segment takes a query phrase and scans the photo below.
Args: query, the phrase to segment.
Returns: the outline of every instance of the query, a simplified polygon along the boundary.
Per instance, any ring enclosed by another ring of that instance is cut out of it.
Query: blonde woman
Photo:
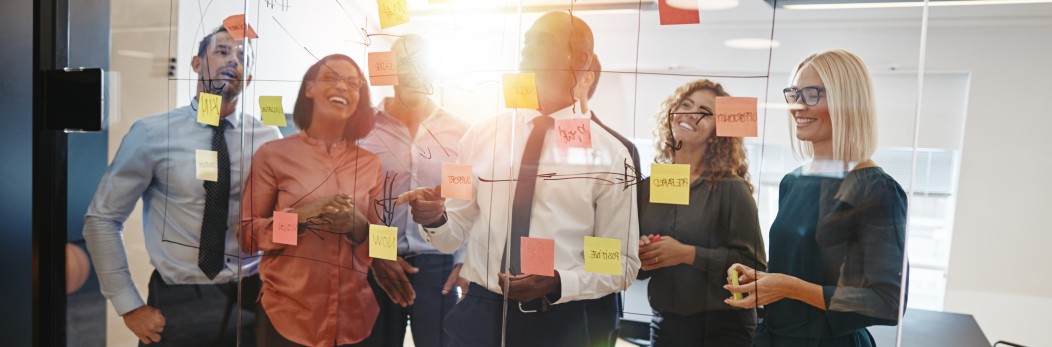
[[[779,191],[779,210],[770,232],[769,274],[741,264],[731,266],[740,274],[738,286],[726,285],[729,291],[748,294],[742,300],[726,299],[730,305],[745,308],[765,306],[767,316],[757,332],[755,346],[875,346],[866,326],[898,324],[907,204],[906,195],[897,182],[870,159],[876,148],[876,124],[870,77],[864,63],[854,54],[839,49],[815,54],[805,59],[796,69],[791,87],[784,89],[786,101],[791,105],[792,130],[800,141],[793,147],[812,162],[783,177]]]
[[[655,116],[656,162],[690,165],[690,206],[649,203],[649,179],[641,183],[640,258],[642,267],[639,278],[650,278],[648,295],[654,314],[651,325],[651,342],[654,347],[683,346],[750,346],[757,319],[755,310],[738,310],[722,301],[728,293],[722,288],[726,278],[726,268],[740,262],[761,269],[765,267],[763,243],[749,179],[743,140],[739,137],[717,137],[715,131],[715,97],[728,95],[720,84],[705,80],[698,80],[677,88],[663,103],[660,112]]]

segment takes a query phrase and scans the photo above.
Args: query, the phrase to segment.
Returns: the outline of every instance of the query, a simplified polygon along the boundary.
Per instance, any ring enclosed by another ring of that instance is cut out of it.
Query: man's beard
[[[199,81],[204,87],[204,92],[221,96],[224,100],[228,100],[239,97],[241,90],[239,81],[231,81],[228,79],[221,79],[207,80],[203,77],[199,77]]]

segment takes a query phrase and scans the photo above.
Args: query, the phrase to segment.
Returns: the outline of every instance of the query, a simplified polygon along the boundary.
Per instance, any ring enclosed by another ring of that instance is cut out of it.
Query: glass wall
[[[173,345],[566,346],[650,345],[791,346],[821,342],[841,345],[910,346],[910,311],[975,312],[982,326],[1010,339],[1019,331],[982,318],[992,308],[969,304],[985,277],[951,269],[983,266],[951,255],[951,245],[975,257],[978,230],[957,238],[961,223],[972,224],[983,205],[957,199],[969,161],[1002,160],[984,148],[1009,139],[1013,130],[979,121],[995,135],[965,129],[965,120],[1006,110],[975,94],[1011,99],[1015,94],[1047,89],[1047,49],[1030,45],[1017,67],[963,45],[1004,53],[1026,43],[1000,39],[1049,33],[1052,5],[860,2],[728,0],[582,0],[172,1],[161,4],[111,0],[107,169],[86,212],[83,236],[106,306],[106,316],[70,320],[80,334],[104,335],[106,347],[148,342]],[[1024,114],[1042,98],[1029,94],[1009,110]],[[1028,80],[1010,80],[997,72],[1006,67],[1014,77],[1042,70]],[[976,199],[986,197],[980,188],[962,189]],[[974,183],[992,174],[976,169]]]

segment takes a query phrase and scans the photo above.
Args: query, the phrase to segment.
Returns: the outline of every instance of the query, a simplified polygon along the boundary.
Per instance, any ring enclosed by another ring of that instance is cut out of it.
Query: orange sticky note
[[[198,98],[197,121],[201,123],[218,127],[220,115],[220,109],[222,101],[222,96],[204,92],[200,92]]]
[[[535,73],[505,73],[502,77],[502,83],[505,100],[505,107],[510,108],[539,109],[539,100],[537,94],[535,77]]]
[[[265,125],[270,125],[283,127],[287,126],[285,115],[283,111],[282,100],[281,96],[259,96],[259,104],[261,112],[261,117]]]
[[[272,242],[281,244],[292,245],[297,245],[298,227],[298,214],[276,211],[273,214],[273,219]]]
[[[238,14],[230,16],[223,20],[223,24],[229,34],[236,40],[243,40],[246,36],[250,39],[256,39],[258,36],[251,26],[246,23],[245,14]]]
[[[372,86],[387,85],[398,86],[398,75],[395,52],[388,52],[372,52],[368,53],[368,65],[370,84]]]
[[[685,9],[674,7],[668,4],[668,0],[658,0],[658,5],[660,20],[660,25],[694,24],[700,23],[700,17],[697,9]]]
[[[658,164],[656,163],[651,165],[650,190],[650,202],[655,203],[689,205],[690,164]]]
[[[409,22],[409,18],[407,10],[406,0],[377,0],[381,29],[385,29],[389,27],[400,25]]]
[[[369,257],[390,260],[396,260],[397,256],[397,228],[380,225],[376,225],[370,224],[369,229]]]
[[[716,114],[716,135],[722,137],[757,137],[758,130],[757,119],[757,98],[751,97],[717,97],[715,102]]]
[[[468,200],[472,199],[472,166],[468,164],[442,163],[442,179],[441,196],[444,198],[450,198]]]
[[[520,252],[521,269],[524,274],[533,274],[545,276],[554,277],[554,240],[548,239],[525,237],[521,237]]]
[[[572,147],[583,148],[591,148],[591,126],[589,118],[573,118],[569,119],[556,119],[555,124],[557,135],[557,144],[559,148],[568,148]]]

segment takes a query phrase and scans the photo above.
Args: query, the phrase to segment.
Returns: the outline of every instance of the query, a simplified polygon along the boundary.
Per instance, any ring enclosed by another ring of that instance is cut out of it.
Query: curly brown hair
[[[656,151],[655,162],[666,164],[673,163],[675,149],[671,146],[676,143],[669,125],[668,113],[691,94],[699,90],[710,90],[717,96],[731,96],[724,89],[721,84],[705,79],[700,79],[683,85],[679,87],[663,101],[658,111],[654,116],[654,125],[653,132]],[[712,136],[705,153],[703,161],[708,169],[703,177],[706,181],[715,182],[728,176],[734,176],[742,178],[746,181],[751,192],[754,188],[749,181],[747,155],[743,139],[739,137],[720,137]],[[711,189],[715,189],[717,185],[710,185]]]

